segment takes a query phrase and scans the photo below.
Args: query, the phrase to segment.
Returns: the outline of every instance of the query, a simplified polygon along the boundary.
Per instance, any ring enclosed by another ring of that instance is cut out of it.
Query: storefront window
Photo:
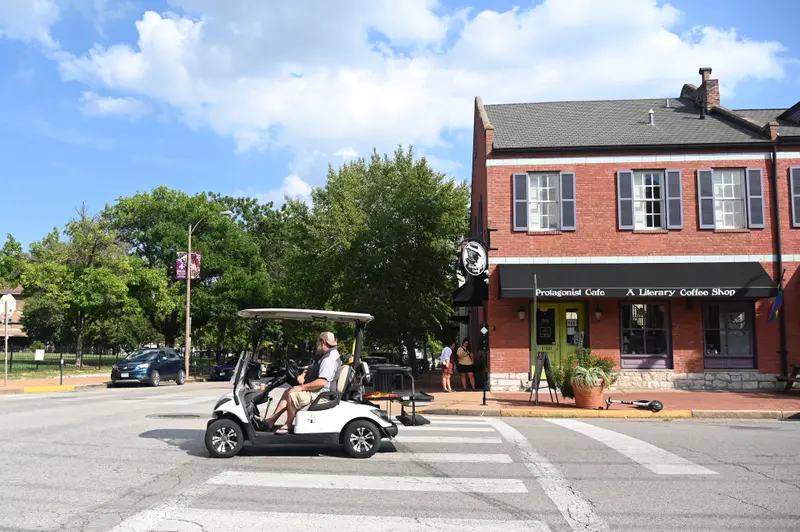
[[[754,369],[752,306],[744,303],[715,303],[704,305],[704,311],[705,369]]]
[[[622,303],[621,310],[621,365],[623,369],[667,369],[671,366],[670,355],[669,333],[670,328],[667,303],[631,303]]]

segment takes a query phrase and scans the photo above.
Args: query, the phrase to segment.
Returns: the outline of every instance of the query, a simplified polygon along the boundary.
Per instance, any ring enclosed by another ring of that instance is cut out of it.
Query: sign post
[[[487,246],[479,240],[475,239],[469,239],[462,242],[460,246],[459,267],[465,274],[477,278],[481,278],[487,275],[488,271],[488,255]],[[486,406],[486,393],[489,382],[488,364],[489,344],[489,331],[488,324],[485,320],[481,325],[478,345],[479,349],[483,356],[484,371],[483,394],[482,406]],[[488,283],[488,277],[484,277],[484,282]],[[486,316],[484,311],[484,321]]]
[[[16,301],[12,294],[6,294],[1,297],[0,300],[3,306],[3,313],[2,317],[4,325],[4,386],[7,387],[8,375],[8,324],[10,320],[10,316],[16,311]]]
[[[537,300],[538,284],[537,274],[534,274],[534,285],[533,302],[531,322],[533,331],[532,346],[532,351],[529,360],[529,367],[532,381],[533,381],[534,365],[533,360],[537,353],[537,344],[538,326],[537,324],[538,308]]]

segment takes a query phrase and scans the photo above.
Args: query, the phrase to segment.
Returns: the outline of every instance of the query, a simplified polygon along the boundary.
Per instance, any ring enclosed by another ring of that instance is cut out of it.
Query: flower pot
[[[574,396],[576,406],[580,408],[595,409],[601,409],[605,407],[604,396],[604,385],[591,388],[586,388],[574,387]]]

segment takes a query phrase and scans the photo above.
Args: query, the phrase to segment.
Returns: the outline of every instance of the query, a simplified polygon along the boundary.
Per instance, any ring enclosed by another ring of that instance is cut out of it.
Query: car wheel
[[[160,383],[160,374],[158,370],[153,370],[150,381],[151,386],[157,387]]]
[[[381,442],[381,435],[377,426],[372,422],[365,420],[356,420],[347,425],[343,432],[343,444],[348,455],[354,458],[368,458],[374,455],[379,449]]]
[[[182,385],[185,383],[186,379],[186,375],[184,370],[180,368],[176,381],[177,385]]]
[[[240,425],[233,420],[224,418],[213,422],[206,431],[205,440],[206,447],[211,456],[215,458],[230,458],[237,454],[242,447],[244,442],[244,434]]]

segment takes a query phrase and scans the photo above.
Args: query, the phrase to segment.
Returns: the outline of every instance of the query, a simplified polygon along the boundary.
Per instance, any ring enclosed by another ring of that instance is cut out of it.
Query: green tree
[[[468,186],[431,169],[425,159],[414,160],[412,148],[405,152],[399,147],[391,157],[373,152],[369,161],[362,159],[345,164],[336,171],[330,168],[326,188],[315,192],[311,241],[321,247],[313,251],[319,253],[317,286],[324,287],[327,281],[326,300],[334,306],[372,312],[377,318],[368,329],[371,341],[409,355],[410,363],[416,370],[415,349],[423,346],[432,331],[442,331],[451,310],[449,299],[454,280],[453,251],[468,229]]]
[[[11,234],[7,234],[7,239],[0,251],[0,288],[4,287],[13,288],[18,284],[20,277],[26,261],[26,258],[21,245]]]
[[[68,223],[64,232],[66,240],[60,240],[58,232],[54,231],[41,241],[31,246],[31,259],[21,275],[25,298],[30,296],[41,311],[34,313],[33,317],[24,319],[26,330],[31,324],[31,331],[37,331],[42,323],[33,323],[38,318],[45,315],[51,326],[44,329],[52,331],[52,325],[61,321],[60,335],[62,339],[67,335],[74,341],[77,366],[82,366],[86,328],[112,316],[123,314],[128,298],[128,284],[133,268],[123,248],[113,232],[98,217],[90,216],[84,206],[78,210],[78,216]]]

